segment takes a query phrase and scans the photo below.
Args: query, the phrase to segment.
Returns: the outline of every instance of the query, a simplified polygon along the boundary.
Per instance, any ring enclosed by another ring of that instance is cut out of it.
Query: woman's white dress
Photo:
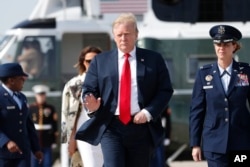
[[[102,167],[103,165],[103,157],[100,144],[96,146],[95,146],[83,141],[77,140],[77,144],[79,152],[80,152],[81,156],[84,166],[85,167]],[[77,127],[77,131],[83,123],[90,118],[87,115],[86,111],[84,111],[84,107],[83,106],[83,110],[80,115],[78,120]]]
[[[61,158],[62,166],[68,167],[69,161],[68,162],[69,157],[67,149],[69,138],[72,131],[73,126],[77,116],[75,111],[77,111],[79,107],[80,102],[78,98],[79,94],[77,93],[80,93],[82,88],[82,84],[85,78],[85,73],[82,74],[74,77],[66,83],[63,91],[62,100],[62,134],[61,134],[63,143],[61,146]],[[96,146],[95,146],[83,141],[77,140],[77,146],[81,156],[83,163],[84,167],[102,167],[103,165],[103,158],[101,149],[100,144]],[[77,124],[77,131],[83,123],[89,119],[90,119],[87,114],[83,107],[82,106],[82,110],[80,113]],[[75,112],[74,113],[76,114],[69,114],[71,113]]]

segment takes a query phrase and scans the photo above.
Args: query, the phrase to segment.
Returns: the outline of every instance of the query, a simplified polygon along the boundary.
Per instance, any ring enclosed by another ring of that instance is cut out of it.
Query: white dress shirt
[[[225,92],[227,92],[231,77],[232,71],[232,63],[225,69],[222,68],[218,65],[220,73],[222,84]],[[226,69],[227,73],[223,75],[223,73]]]

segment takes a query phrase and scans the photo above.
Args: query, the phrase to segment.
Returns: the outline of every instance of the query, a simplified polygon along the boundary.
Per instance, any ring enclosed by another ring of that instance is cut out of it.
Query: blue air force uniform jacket
[[[0,85],[0,158],[14,159],[15,158],[24,158],[24,156],[30,156],[30,152],[32,151],[33,153],[40,150],[38,139],[34,125],[33,121],[31,120],[27,106],[27,100],[26,98],[22,93],[20,98],[22,102],[22,109],[20,110],[17,103],[16,102],[10,94]],[[23,154],[17,153],[13,153],[9,152],[6,146],[7,142],[11,140],[14,141],[19,147],[22,150]]]
[[[227,93],[223,88],[217,63],[205,66],[197,72],[196,80],[194,86],[191,105],[190,116],[190,143],[191,147],[196,146],[200,146],[202,142],[203,151],[221,153],[225,153],[231,150],[250,150],[250,114],[248,106],[250,99],[250,89],[249,85],[250,81],[250,66],[246,63],[240,63],[233,60],[231,78],[229,84]]]

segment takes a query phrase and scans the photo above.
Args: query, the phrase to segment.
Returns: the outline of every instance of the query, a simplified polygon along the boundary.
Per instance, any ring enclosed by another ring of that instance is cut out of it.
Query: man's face
[[[123,22],[125,23],[119,23],[115,25],[114,25],[113,29],[114,39],[118,48],[124,53],[128,53],[133,50],[134,46],[135,46],[138,35],[138,32],[137,32],[135,27],[134,24],[127,22]]]
[[[16,91],[21,91],[23,87],[24,83],[26,79],[26,77],[22,76],[17,76],[9,78],[9,83],[11,90]]]
[[[46,93],[39,93],[35,95],[36,101],[38,104],[44,104],[46,101]]]

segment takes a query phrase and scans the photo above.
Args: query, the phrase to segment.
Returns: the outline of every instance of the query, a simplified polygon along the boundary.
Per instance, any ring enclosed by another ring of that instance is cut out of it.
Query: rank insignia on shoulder
[[[201,66],[200,69],[207,69],[213,67],[213,64],[208,64]]]
[[[249,65],[249,63],[243,62],[239,62],[240,67],[241,66],[248,67]]]

